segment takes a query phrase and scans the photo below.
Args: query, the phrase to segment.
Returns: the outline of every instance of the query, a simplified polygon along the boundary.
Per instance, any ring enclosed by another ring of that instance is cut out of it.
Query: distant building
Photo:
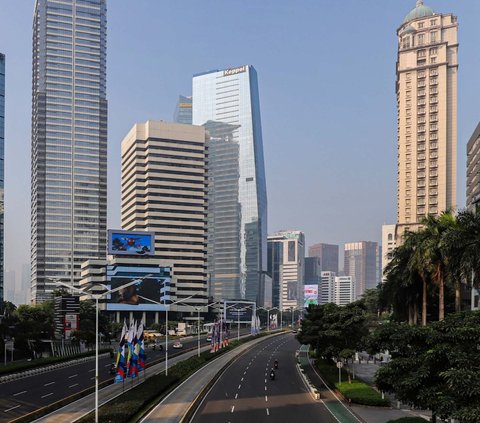
[[[174,116],[174,122],[179,123],[188,124],[192,124],[192,96],[186,96],[180,95],[178,102],[175,109]]]
[[[456,208],[457,150],[457,122],[458,30],[457,17],[450,13],[442,14],[434,11],[421,0],[417,0],[415,8],[410,11],[397,29],[398,45],[396,68],[396,80],[398,135],[397,219],[397,236],[400,240],[406,230],[415,230],[426,215],[438,215],[443,211]]]
[[[278,292],[278,297],[279,307],[283,310],[293,307],[296,308],[302,304],[303,297],[305,252],[305,244],[304,233],[300,231],[280,231],[276,233],[268,236],[268,244],[272,245],[269,250],[273,253],[268,257],[274,260],[275,256],[274,249],[281,249],[281,260],[271,264],[273,275],[279,274],[278,288],[272,287],[273,292]],[[273,301],[274,305],[277,300],[274,297]],[[272,269],[278,264],[278,268]]]
[[[267,272],[270,276],[272,281],[272,303],[273,307],[279,307],[280,305],[281,272],[283,260],[283,243],[277,239],[268,237],[267,246]]]
[[[339,246],[337,245],[321,243],[317,243],[309,247],[308,252],[309,257],[319,257],[321,261],[321,271],[328,271],[338,273],[339,269]]]
[[[122,165],[121,178],[121,216],[122,228],[126,230],[151,231],[155,232],[155,248],[157,258],[173,265],[176,277],[176,291],[179,298],[185,298],[184,302],[188,304],[203,305],[207,303],[207,244],[207,155],[206,132],[205,127],[157,121],[135,124],[123,140],[121,146]]]
[[[351,276],[355,284],[355,293],[358,299],[361,297],[366,289],[377,287],[377,243],[369,241],[359,241],[361,242],[345,243],[344,260],[344,271],[346,276]]]
[[[467,178],[466,183],[467,203],[466,205],[468,209],[473,210],[480,201],[480,122],[475,129],[467,145]]]
[[[312,284],[321,284],[321,259],[318,257],[305,257],[305,273],[304,280],[305,285]]]
[[[381,270],[381,281],[385,282],[384,271],[391,259],[390,255],[396,246],[396,225],[392,224],[387,225],[382,225],[382,249]]]
[[[321,274],[320,300],[319,302],[320,304],[335,303],[335,280],[336,276],[335,272],[326,271],[322,271]]]
[[[378,245],[377,247],[376,256],[376,284],[374,288],[375,288],[381,283],[382,279],[382,245]]]
[[[340,276],[335,278],[335,303],[340,306],[346,305],[356,300],[357,297],[356,293],[354,280],[352,276]]]

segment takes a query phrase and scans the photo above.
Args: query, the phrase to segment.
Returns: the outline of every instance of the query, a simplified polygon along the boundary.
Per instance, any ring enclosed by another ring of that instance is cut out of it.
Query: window
[[[437,63],[436,62],[436,57],[431,57],[430,59],[430,63],[433,64]]]
[[[410,48],[410,36],[405,36],[404,38],[403,36],[402,42],[402,46],[404,49],[409,48]]]
[[[424,27],[424,23],[423,22],[419,22],[421,23],[418,23],[418,28],[421,29]]]
[[[419,34],[418,37],[418,44],[420,45],[424,45],[424,34]],[[419,26],[421,25],[420,23]],[[423,27],[423,24],[422,25]]]
[[[436,26],[437,23],[435,22],[437,22],[436,19],[432,19],[431,21],[430,19],[430,26]]]
[[[423,50],[419,50],[417,53],[417,57],[419,58],[423,58],[426,57],[426,51],[424,48]]]
[[[295,241],[288,241],[288,261],[290,262],[295,261]]]
[[[434,48],[430,48],[429,53],[431,55],[436,55],[437,53],[437,49],[435,46]]]
[[[430,34],[430,39],[431,43],[433,43],[437,42],[437,33],[436,31],[432,31]]]

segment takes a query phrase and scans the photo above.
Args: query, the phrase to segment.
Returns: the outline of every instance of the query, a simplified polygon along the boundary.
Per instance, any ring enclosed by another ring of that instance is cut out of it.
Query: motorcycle
[[[270,380],[274,380],[275,378],[275,373],[273,369],[272,369],[270,373]]]

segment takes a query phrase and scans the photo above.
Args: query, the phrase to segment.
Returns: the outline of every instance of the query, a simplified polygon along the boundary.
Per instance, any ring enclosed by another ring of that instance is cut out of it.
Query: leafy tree
[[[96,313],[96,308],[94,300],[86,300],[84,301],[80,301],[80,306],[79,317],[80,321],[78,330],[71,334],[74,339],[83,341],[89,344],[95,343]],[[109,339],[110,333],[110,324],[106,315],[100,312],[99,313],[99,333],[103,334],[104,339]]]
[[[472,423],[480,421],[480,404],[478,400],[480,393],[480,351],[476,346],[480,345],[480,312],[451,313],[442,321],[434,322],[425,328],[394,323],[381,326],[369,340],[370,351],[390,350],[393,359],[379,369],[376,380],[377,386],[382,390],[394,393],[400,400],[414,406],[432,410],[433,415],[432,422],[438,416],[443,419],[452,418],[457,419],[463,423]]]

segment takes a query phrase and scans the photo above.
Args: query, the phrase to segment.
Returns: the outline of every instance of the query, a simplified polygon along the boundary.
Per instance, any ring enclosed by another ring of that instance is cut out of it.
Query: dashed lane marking
[[[79,385],[77,382],[76,384],[70,385],[69,388],[72,388]]]
[[[8,409],[4,410],[4,412],[8,412],[17,408],[21,406],[19,405],[15,405],[17,406],[14,406]]]
[[[69,378],[73,378],[78,376],[78,374],[75,374],[68,377]]]
[[[44,386],[48,386],[56,383],[54,382],[50,382],[45,384],[44,385]]]
[[[51,393],[41,396],[41,398],[45,398],[49,396],[53,395],[53,393]]]
[[[235,406],[232,406],[231,411],[232,414],[234,411]]]
[[[269,409],[267,408],[266,407],[266,412],[269,417],[270,413],[269,415]]]
[[[13,394],[13,396],[17,396],[23,394],[27,392],[25,389],[24,391],[23,391]]]
[[[235,398],[236,400],[238,397],[238,393],[236,393]]]

